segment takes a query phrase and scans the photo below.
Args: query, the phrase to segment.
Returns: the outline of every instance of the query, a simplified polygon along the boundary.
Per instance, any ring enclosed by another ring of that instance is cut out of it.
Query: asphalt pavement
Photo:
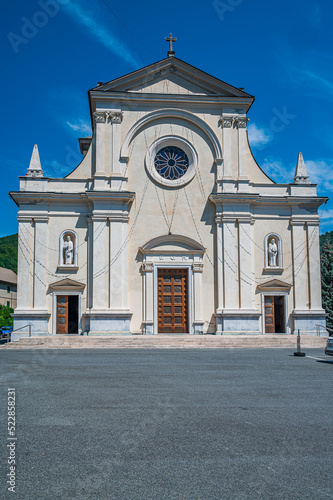
[[[333,414],[333,358],[325,357],[323,349],[307,350],[305,359],[293,357],[293,350],[284,349],[130,350],[50,350],[0,351],[1,391],[1,435],[0,498],[33,499],[164,499],[266,499],[333,499],[332,477],[333,473],[332,438]],[[7,429],[7,406],[8,388],[15,390],[16,440],[12,441]],[[15,454],[15,493],[8,491],[9,457]]]

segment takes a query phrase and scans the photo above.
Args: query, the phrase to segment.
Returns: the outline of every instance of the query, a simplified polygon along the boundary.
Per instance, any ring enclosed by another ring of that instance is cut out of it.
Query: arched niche
[[[61,233],[59,240],[59,267],[64,268],[62,267],[69,268],[77,268],[78,266],[77,261],[78,263],[77,247],[78,249],[78,239],[77,235],[73,230],[67,229]]]
[[[264,244],[265,254],[265,269],[270,270],[278,269],[282,269],[282,242],[281,238],[278,234],[274,233],[269,233],[265,238]]]

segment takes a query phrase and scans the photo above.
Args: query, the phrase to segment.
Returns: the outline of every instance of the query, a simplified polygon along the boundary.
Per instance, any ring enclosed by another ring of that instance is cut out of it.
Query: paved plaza
[[[55,349],[51,350],[0,350],[1,382],[1,461],[0,498],[33,499],[183,499],[312,499],[333,499],[332,481],[333,461],[331,430],[333,423],[333,360],[323,354],[323,349],[307,349],[305,358],[294,358],[292,349],[206,349],[144,350]],[[8,471],[7,388],[16,389],[16,435],[15,450],[17,462],[15,494],[8,492],[6,483]]]

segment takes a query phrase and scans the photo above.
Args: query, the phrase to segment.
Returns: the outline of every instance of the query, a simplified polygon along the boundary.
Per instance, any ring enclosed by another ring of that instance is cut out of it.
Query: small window
[[[7,307],[10,307],[10,301],[7,301]]]
[[[10,293],[11,291],[11,287],[9,286],[7,286],[7,293]]]
[[[281,238],[276,234],[270,233],[272,234],[267,235],[265,239],[265,269],[282,269],[282,245]]]

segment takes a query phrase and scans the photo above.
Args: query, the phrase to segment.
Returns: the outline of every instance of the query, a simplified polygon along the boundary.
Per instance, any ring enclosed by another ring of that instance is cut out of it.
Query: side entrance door
[[[57,295],[57,308],[56,312],[57,316],[56,327],[56,334],[78,334],[79,330],[79,306],[79,295]]]
[[[265,296],[264,299],[265,326],[265,333],[285,333],[285,324],[284,301],[284,296]]]
[[[68,332],[68,296],[58,295],[57,298],[57,326],[56,333],[59,334],[67,334]]]
[[[158,269],[158,333],[188,333],[188,269]]]

